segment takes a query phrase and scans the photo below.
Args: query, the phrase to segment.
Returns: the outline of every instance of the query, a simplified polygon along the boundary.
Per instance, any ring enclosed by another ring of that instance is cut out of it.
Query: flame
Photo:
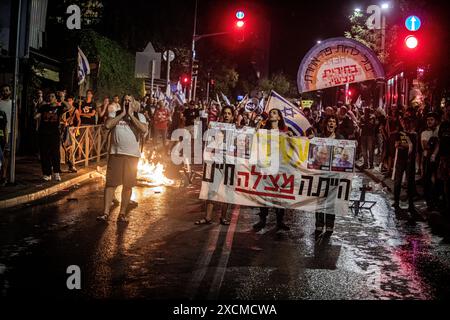
[[[156,186],[165,185],[165,186],[174,184],[174,181],[165,177],[164,172],[165,170],[163,164],[159,163],[154,163],[153,161],[155,154],[152,155],[149,160],[146,158],[144,153],[142,153],[138,164],[138,179],[144,180],[150,184]]]

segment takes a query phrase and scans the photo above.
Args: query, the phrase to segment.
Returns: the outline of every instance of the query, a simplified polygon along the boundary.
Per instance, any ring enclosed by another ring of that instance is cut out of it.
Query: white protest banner
[[[348,205],[354,168],[355,141],[348,140],[320,139],[315,138],[310,140],[303,137],[290,137],[286,135],[260,130],[254,136],[250,159],[234,158],[227,158],[225,162],[217,159],[205,159],[200,199],[250,206],[275,207],[281,208],[296,209],[309,212],[323,212],[341,214],[348,212]],[[265,170],[269,166],[276,169],[269,173]]]

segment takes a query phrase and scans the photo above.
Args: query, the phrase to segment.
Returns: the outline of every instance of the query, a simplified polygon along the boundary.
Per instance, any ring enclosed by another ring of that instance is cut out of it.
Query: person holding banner
[[[315,233],[317,237],[322,233],[325,226],[325,235],[329,236],[333,233],[334,229],[335,214],[329,213],[319,212],[315,212]],[[338,133],[338,125],[339,121],[337,116],[331,114],[326,116],[324,120],[322,133],[318,136],[322,138],[341,139],[345,139],[342,135]]]
[[[234,109],[230,106],[226,106],[222,108],[220,117],[219,122],[231,124],[234,123]],[[212,215],[214,206],[214,202],[210,201],[206,201],[206,213],[205,217],[195,222],[196,225],[211,224],[212,220]],[[228,225],[231,223],[227,217],[228,205],[226,202],[221,204],[221,211],[220,224],[224,225]]]
[[[285,123],[281,111],[278,109],[271,109],[268,114],[268,118],[263,128],[267,130],[277,130],[281,133],[292,135]],[[255,231],[259,231],[265,227],[268,214],[268,207],[260,207],[259,217],[259,221],[252,226]],[[287,231],[291,229],[283,222],[285,213],[285,209],[277,208],[276,211],[277,229]]]

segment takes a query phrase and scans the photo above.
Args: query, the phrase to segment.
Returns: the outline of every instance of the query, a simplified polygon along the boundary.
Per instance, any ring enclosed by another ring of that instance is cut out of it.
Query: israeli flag
[[[271,109],[279,109],[283,115],[285,123],[290,130],[297,136],[306,136],[307,130],[311,128],[312,126],[303,114],[299,108],[291,103],[286,99],[274,91],[272,90],[269,96],[268,101],[265,108],[265,112],[268,114]]]
[[[89,73],[90,75],[90,70],[89,63],[86,57],[80,48],[79,46],[78,49],[78,83],[79,85],[83,83],[86,79],[86,77]]]
[[[180,91],[176,93],[175,96],[176,101],[181,105],[184,105],[182,104],[186,103],[186,99],[184,93],[181,91]]]

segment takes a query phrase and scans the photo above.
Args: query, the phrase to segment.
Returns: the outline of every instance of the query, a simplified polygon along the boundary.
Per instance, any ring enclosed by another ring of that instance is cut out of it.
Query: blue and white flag
[[[165,96],[164,94],[159,87],[160,86],[157,86],[154,96],[158,101],[165,100]]]
[[[260,101],[256,98],[251,98],[247,100],[244,107],[246,112],[254,112],[259,115],[260,114],[263,112],[263,108],[260,108]]]
[[[89,63],[86,57],[80,48],[79,46],[78,48],[78,83],[79,85],[83,83],[86,79],[86,75],[90,74],[90,70]]]
[[[182,104],[186,103],[186,99],[184,93],[182,91],[178,91],[174,96],[175,96],[175,101],[180,105],[184,105]]]
[[[163,100],[168,104],[170,105],[172,101],[172,96],[169,96],[163,93],[162,92],[163,97],[162,101]]]
[[[274,91],[272,90],[269,96],[268,101],[265,108],[265,112],[268,114],[271,109],[279,109],[283,115],[285,123],[290,130],[297,136],[306,136],[306,131],[312,127],[310,123],[302,113],[299,108]]]
[[[264,96],[260,99],[259,104],[259,105],[258,109],[260,110],[259,114],[261,114],[263,112],[264,108]]]
[[[222,92],[221,91],[222,98],[228,107],[229,106],[231,105],[231,104],[229,100],[226,95]]]

